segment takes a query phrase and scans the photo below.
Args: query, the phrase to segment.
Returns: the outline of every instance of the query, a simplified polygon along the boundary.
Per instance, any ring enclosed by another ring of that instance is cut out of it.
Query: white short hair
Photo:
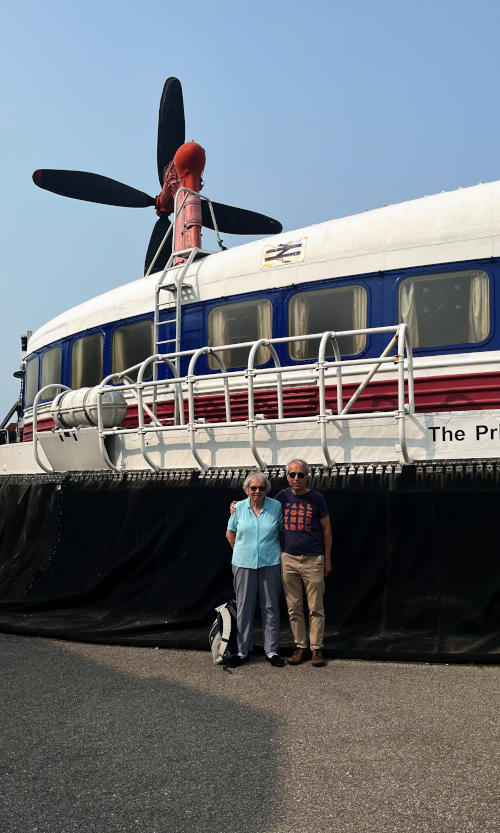
[[[249,485],[251,481],[255,479],[259,480],[265,487],[266,496],[268,494],[271,488],[271,484],[268,478],[261,471],[257,469],[257,470],[250,472],[245,479],[243,485],[243,489],[246,494]]]
[[[297,458],[293,458],[295,459],[290,460],[287,465],[287,474],[288,472],[289,466],[293,463],[299,464],[303,470],[307,477],[308,476],[310,475],[310,472],[308,464],[304,460]]]

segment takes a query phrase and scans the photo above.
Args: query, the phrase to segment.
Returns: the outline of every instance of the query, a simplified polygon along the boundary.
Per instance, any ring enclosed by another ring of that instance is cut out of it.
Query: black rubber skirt
[[[0,631],[84,641],[179,648],[208,649],[208,629],[214,617],[214,607],[233,596],[229,549],[225,536],[230,500],[245,497],[236,481],[208,484],[193,477],[175,483],[153,474],[146,477],[87,476],[45,477],[4,477],[0,479]],[[500,491],[497,482],[474,484],[416,479],[406,482],[339,483],[331,478],[319,484],[329,504],[334,532],[333,573],[327,581],[325,650],[330,656],[386,659],[493,663],[500,659],[500,563],[497,544],[500,509]],[[293,646],[283,605],[282,647]]]

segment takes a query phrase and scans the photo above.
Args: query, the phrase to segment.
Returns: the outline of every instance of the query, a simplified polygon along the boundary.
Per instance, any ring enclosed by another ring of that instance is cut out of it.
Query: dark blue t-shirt
[[[284,520],[284,550],[288,553],[295,555],[319,555],[324,554],[324,544],[320,520],[329,514],[326,502],[322,494],[313,490],[308,490],[304,495],[294,495],[291,488],[286,488],[278,493],[274,498],[282,504]]]

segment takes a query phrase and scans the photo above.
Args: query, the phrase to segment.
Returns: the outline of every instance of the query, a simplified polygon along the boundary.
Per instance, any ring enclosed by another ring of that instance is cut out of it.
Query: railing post
[[[336,362],[341,362],[341,356],[336,335],[334,331],[323,333],[319,346],[318,357],[318,377],[320,409],[319,417],[320,431],[320,440],[324,458],[327,465],[332,465],[333,463],[328,447],[327,438],[326,392],[325,391],[325,361],[326,345],[329,340],[332,345]],[[337,413],[340,413],[342,406],[343,398],[341,374],[341,369],[340,364],[336,369],[337,393]]]
[[[256,444],[255,430],[256,424],[255,418],[254,385],[253,381],[255,374],[254,364],[257,351],[260,346],[267,346],[273,358],[275,367],[281,368],[279,358],[275,349],[270,339],[259,339],[253,343],[251,347],[247,366],[248,394],[248,425],[251,451],[261,471],[265,469],[265,465],[257,451]],[[278,371],[277,379],[278,419],[283,419],[283,403],[282,374]]]
[[[401,323],[396,334],[398,339],[398,354],[397,358],[398,368],[398,410],[397,417],[399,432],[399,443],[403,460],[407,464],[413,462],[408,452],[406,437],[406,415],[404,383],[405,379],[404,368],[405,356],[404,356],[407,339],[407,324]]]
[[[247,366],[247,372],[248,410],[248,424],[250,448],[260,470],[264,470],[265,466],[256,448],[255,425],[254,387],[253,381],[255,374],[254,366],[255,356],[258,349],[266,340],[260,339],[251,346]]]
[[[144,423],[143,387],[156,386],[159,382],[149,383],[144,383],[143,378],[146,367],[152,362],[161,361],[169,366],[174,376],[174,408],[178,395],[182,396],[182,392],[179,393],[178,388],[179,383],[176,369],[172,361],[168,356],[160,354],[156,354],[144,361],[139,370],[136,384],[138,399],[138,413],[139,431],[141,446],[141,451],[145,460],[152,469],[159,472],[162,469],[154,463],[146,450],[145,441],[146,427]],[[184,424],[184,405],[182,398],[181,415],[182,424]]]
[[[208,467],[201,459],[196,447],[196,433],[197,427],[195,423],[194,396],[194,387],[196,380],[194,373],[194,369],[199,357],[204,354],[212,354],[218,363],[221,370],[224,374],[227,372],[225,365],[218,353],[211,348],[207,346],[197,349],[191,358],[188,369],[188,374],[186,378],[188,389],[188,429],[190,433],[190,443],[191,451],[196,461],[202,470],[206,470]],[[231,413],[230,396],[228,380],[224,375],[225,405],[227,423],[231,421]]]
[[[409,327],[405,324],[405,331],[404,329],[406,351],[408,383],[408,409],[410,414],[415,414],[414,391],[414,383],[413,360],[413,356]]]

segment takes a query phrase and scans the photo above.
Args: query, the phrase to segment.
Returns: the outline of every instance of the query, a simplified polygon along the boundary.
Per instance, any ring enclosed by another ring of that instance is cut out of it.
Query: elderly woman
[[[280,540],[283,529],[283,519],[281,503],[267,497],[270,487],[269,480],[259,470],[249,474],[243,483],[243,490],[249,496],[237,504],[235,512],[229,518],[226,536],[233,550],[232,566],[237,608],[238,654],[233,663],[238,665],[246,661],[253,646],[253,627],[257,594],[259,598],[264,634],[264,648],[267,660],[275,667],[281,667],[284,663],[278,653],[279,635],[279,603],[281,588],[280,559],[281,548]]]

